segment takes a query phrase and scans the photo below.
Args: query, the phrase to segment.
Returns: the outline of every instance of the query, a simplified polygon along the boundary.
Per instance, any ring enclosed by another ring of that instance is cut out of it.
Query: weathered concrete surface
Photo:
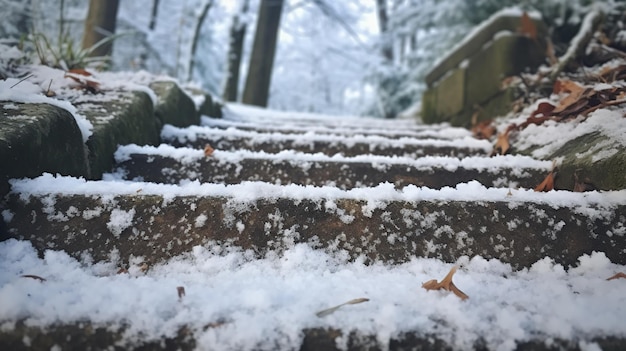
[[[149,87],[155,92],[158,97],[157,105],[155,107],[155,114],[158,121],[158,129],[160,130],[163,125],[170,124],[179,127],[186,127],[192,125],[198,125],[200,122],[200,116],[193,101],[175,82],[169,81],[158,81],[150,84]]]
[[[159,136],[154,116],[152,101],[145,92],[130,92],[124,91],[116,92],[108,91],[106,99],[101,100],[97,97],[84,99],[75,104],[79,112],[87,117],[93,124],[93,135],[88,139],[86,144],[89,150],[89,162],[91,169],[90,178],[99,179],[104,172],[110,171],[114,163],[113,154],[119,145],[131,143],[154,145],[159,143]]]
[[[461,157],[475,155],[486,155],[491,147],[489,143],[485,142],[486,147],[469,147],[456,145],[455,141],[447,140],[424,140],[403,138],[399,139],[388,139],[382,142],[380,138],[375,142],[361,142],[349,137],[336,138],[328,135],[320,135],[319,139],[304,138],[298,135],[288,134],[277,135],[272,133],[255,133],[249,136],[232,136],[225,132],[216,131],[212,133],[199,134],[191,140],[183,136],[171,138],[162,136],[163,140],[169,144],[178,147],[204,148],[207,143],[216,149],[231,151],[243,149],[273,153],[277,153],[284,150],[291,150],[309,153],[321,153],[331,156],[337,154],[342,154],[347,157],[368,154],[387,156],[397,156],[416,157],[428,155],[433,156],[448,156]],[[480,141],[474,144],[479,145]]]
[[[604,252],[613,263],[626,264],[626,243],[623,237],[623,225],[626,221],[626,203],[611,209],[566,207],[553,208],[548,205],[516,202],[514,198],[497,202],[429,201],[397,201],[369,203],[365,200],[309,200],[275,199],[242,201],[223,197],[176,197],[169,199],[154,195],[143,195],[139,193],[135,196],[47,196],[24,199],[14,193],[7,202],[12,217],[7,224],[8,236],[31,241],[38,250],[52,249],[63,250],[76,257],[88,252],[96,261],[105,260],[113,249],[119,250],[120,257],[143,256],[148,262],[159,262],[191,250],[194,245],[231,245],[252,250],[260,256],[271,250],[280,251],[297,243],[306,243],[332,251],[345,249],[353,258],[363,254],[367,260],[394,263],[406,262],[412,257],[432,257],[452,262],[464,255],[500,259],[516,268],[527,267],[547,256],[564,265],[574,265],[580,256],[595,251]],[[119,224],[120,215],[132,218]]]
[[[13,331],[0,330],[0,346],[3,350],[22,351],[47,351],[56,346],[64,350],[139,350],[143,351],[154,350],[196,350],[196,342],[194,332],[183,326],[174,337],[162,337],[157,340],[140,340],[131,341],[123,338],[124,327],[116,326],[95,326],[88,322],[59,325],[44,329],[25,325],[21,321]],[[370,351],[387,350],[391,351],[412,350],[453,351],[454,348],[435,336],[418,331],[403,334],[389,339],[387,347],[380,345],[375,336],[365,335],[356,330],[343,332],[337,329],[316,328],[303,330],[303,339],[299,351]],[[518,342],[515,351],[582,351],[579,342],[550,339],[549,344],[547,339],[537,335],[537,340]],[[596,343],[603,351],[622,351],[626,345],[626,340],[613,337],[597,337],[585,342]],[[490,349],[483,343],[479,342],[474,346],[475,350],[485,351]],[[337,346],[337,338],[345,338],[345,348]],[[442,323],[441,328],[447,328]]]
[[[149,154],[131,154],[130,159],[117,164],[116,172],[124,174],[127,180],[140,179],[147,182],[179,184],[181,180],[196,180],[203,182],[234,184],[246,181],[262,181],[272,183],[324,186],[328,185],[346,189],[358,187],[372,187],[384,182],[391,182],[399,189],[410,184],[438,189],[447,186],[453,187],[458,184],[475,180],[487,186],[515,184],[524,188],[533,188],[543,180],[547,173],[546,170],[501,168],[498,172],[484,171],[463,168],[447,169],[443,166],[439,167],[419,168],[409,164],[389,164],[365,162],[318,162],[291,160],[281,160],[246,158],[233,162],[215,157],[207,157],[188,162],[173,158]]]
[[[2,109],[2,115],[0,119],[0,199],[9,191],[8,179],[38,176],[45,172],[76,176],[90,175],[89,164],[87,160],[87,151],[83,143],[81,133],[72,115],[64,109],[55,106],[44,104],[27,104],[11,102],[0,102]]]

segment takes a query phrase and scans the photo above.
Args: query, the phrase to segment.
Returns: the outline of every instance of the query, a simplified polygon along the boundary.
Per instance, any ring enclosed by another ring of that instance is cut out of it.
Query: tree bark
[[[117,14],[118,10],[119,0],[90,0],[88,14],[85,23],[85,28],[82,43],[82,48],[87,49],[93,46],[103,39],[115,33]],[[94,49],[89,55],[94,57],[107,56],[111,55],[112,49],[112,43],[108,42]]]
[[[151,14],[150,20],[149,27],[150,30],[154,30],[156,26],[156,22],[158,14],[159,0],[153,0],[153,4]]]
[[[195,62],[195,55],[197,50],[197,46],[200,35],[201,29],[209,10],[213,3],[213,0],[207,0],[205,3],[201,13],[196,24],[194,35],[192,39],[192,44],[191,48],[189,68],[187,74],[187,79],[191,81]]]
[[[377,8],[377,12],[381,37],[382,54],[386,61],[393,62],[393,48],[389,34],[389,21],[387,5],[387,0],[376,0]]]
[[[271,76],[276,48],[278,39],[278,31],[284,0],[261,0],[255,36],[250,62],[248,74],[246,81],[242,102],[248,104],[266,107],[269,99],[269,91]]]
[[[238,86],[240,73],[240,68],[243,50],[243,47],[247,24],[241,21],[241,17],[247,13],[249,6],[249,0],[243,0],[242,6],[240,12],[234,15],[232,24],[230,30],[230,40],[227,61],[227,75],[223,91],[222,97],[224,101],[237,101]]]

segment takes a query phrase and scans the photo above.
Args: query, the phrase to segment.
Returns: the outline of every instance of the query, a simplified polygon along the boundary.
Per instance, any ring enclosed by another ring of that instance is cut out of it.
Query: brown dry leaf
[[[626,279],[626,274],[622,272],[620,272],[606,279],[608,281],[618,279]]]
[[[127,269],[122,267],[122,268],[119,269],[116,274],[127,274],[129,273]]]
[[[183,286],[179,286],[177,287],[177,291],[179,299],[179,300],[183,300],[181,299],[186,295],[185,292],[185,288]]]
[[[358,298],[351,300],[339,305],[320,311],[316,313],[316,316],[322,318],[320,317],[324,317],[333,313],[343,306],[348,305],[357,304],[369,301],[369,299],[367,298]]]
[[[27,274],[20,277],[24,278],[28,278],[38,280],[42,282],[45,282],[46,280],[45,278],[35,275]]]
[[[509,139],[510,129],[507,129],[507,131],[503,133],[499,133],[493,150],[491,154],[491,156],[498,155],[505,155],[508,151],[510,147]]]
[[[565,79],[566,80],[556,80],[553,87],[553,93],[555,94],[559,94],[565,92],[565,93],[569,93],[580,92],[584,90],[584,87],[573,81]]]
[[[92,93],[96,93],[100,91],[100,83],[97,81],[81,73],[76,73],[69,70],[64,76],[65,78],[69,78],[73,80],[79,84],[78,88],[86,90]],[[85,71],[90,76],[91,74]]]
[[[204,148],[204,153],[205,157],[209,157],[213,155],[214,151],[215,151],[213,147],[210,146],[212,145],[206,144]]]
[[[519,33],[528,37],[534,40],[538,39],[537,38],[537,29],[535,24],[527,13],[528,12],[524,11],[521,17],[520,27],[519,29]]]
[[[149,267],[147,263],[145,261],[140,267],[140,271],[144,273],[149,269]]]
[[[538,186],[534,188],[534,191],[539,192],[546,192],[550,191],[554,189],[554,179],[556,171],[556,163],[554,160],[553,163],[552,169],[548,175],[545,178]]]
[[[457,269],[457,266],[453,266],[449,272],[440,283],[435,279],[426,282],[422,284],[422,287],[427,290],[444,290],[453,292],[457,296],[463,300],[469,299],[469,296],[464,293],[452,282],[452,278],[455,273]]]
[[[67,73],[77,74],[79,75],[88,76],[92,76],[92,74],[86,70],[81,68],[75,68],[68,70]]]
[[[591,191],[595,190],[595,186],[592,183],[590,179],[586,177],[582,180],[580,180],[578,175],[576,171],[574,174],[574,186],[573,191],[576,192],[582,192]]]
[[[492,124],[492,120],[486,120],[476,124],[472,129],[472,133],[475,138],[482,139],[490,139],[497,131],[497,129]]]

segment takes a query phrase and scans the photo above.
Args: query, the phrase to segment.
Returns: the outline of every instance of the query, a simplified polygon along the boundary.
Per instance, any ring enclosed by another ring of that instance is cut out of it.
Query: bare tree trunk
[[[222,96],[224,101],[237,101],[238,86],[240,73],[240,68],[246,29],[247,26],[245,21],[241,22],[241,17],[247,13],[249,6],[249,0],[243,0],[242,6],[239,13],[234,15],[230,31],[230,40],[227,61],[227,76],[226,78]]]
[[[278,38],[278,31],[284,0],[261,0],[255,36],[245,88],[243,94],[243,103],[266,107],[268,102],[270,82]]]
[[[153,4],[151,14],[150,20],[149,27],[150,30],[154,30],[156,26],[156,22],[158,14],[159,0],[153,0]]]
[[[377,8],[377,12],[379,24],[380,31],[382,39],[382,54],[385,59],[390,62],[393,62],[393,48],[389,34],[389,21],[387,4],[387,0],[376,0]]]
[[[198,19],[192,40],[192,44],[191,48],[189,68],[188,70],[187,79],[191,81],[195,62],[195,56],[197,49],[197,44],[200,36],[200,32],[203,24],[210,8],[214,2],[211,0],[205,1],[205,3],[201,13]]]
[[[117,14],[118,10],[119,0],[90,0],[88,14],[85,23],[85,28],[83,36],[82,44],[83,50],[92,47],[103,39],[115,33]],[[105,56],[111,55],[112,49],[112,43],[108,42],[94,49],[90,55],[94,57]]]

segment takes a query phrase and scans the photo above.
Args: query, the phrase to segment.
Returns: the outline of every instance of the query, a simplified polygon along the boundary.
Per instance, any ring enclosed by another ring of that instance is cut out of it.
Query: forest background
[[[503,8],[516,6],[528,11],[539,11],[550,28],[556,51],[564,50],[590,6],[615,0],[378,0],[335,1],[331,0],[182,0],[0,0],[0,43],[19,43],[26,49],[37,35],[44,36],[53,50],[69,45],[89,47],[93,42],[85,43],[85,33],[97,32],[102,36],[115,35],[110,52],[104,51],[111,58],[106,68],[114,70],[142,70],[171,76],[186,84],[194,84],[227,101],[239,101],[276,109],[344,115],[366,115],[394,117],[410,108],[418,108],[424,86],[423,78],[432,66],[475,26]],[[101,18],[111,17],[113,30],[86,27],[86,19],[96,11]],[[259,57],[254,57],[255,45],[263,59],[270,59],[259,66]]]

